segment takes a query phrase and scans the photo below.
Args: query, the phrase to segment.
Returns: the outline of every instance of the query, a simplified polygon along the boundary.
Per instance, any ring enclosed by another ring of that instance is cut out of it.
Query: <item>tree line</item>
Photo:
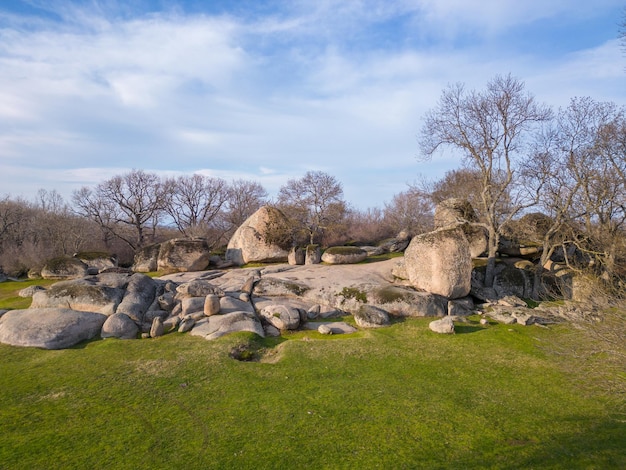
[[[405,231],[412,236],[432,229],[433,205],[451,196],[469,200],[489,236],[486,284],[492,283],[501,237],[511,235],[511,226],[522,234],[525,227],[518,222],[533,211],[543,214],[541,236],[542,252],[536,279],[540,278],[542,268],[555,252],[584,254],[584,263],[611,280],[624,278],[626,205],[626,115],[624,107],[586,97],[573,98],[567,107],[556,110],[537,101],[520,80],[509,75],[494,77],[483,90],[469,90],[461,83],[444,88],[437,105],[427,112],[420,133],[419,143],[422,159],[434,158],[446,146],[456,154],[463,165],[435,181],[421,181],[407,186],[381,208],[355,209],[344,199],[342,184],[333,176],[316,170],[284,183],[274,200],[257,181],[240,180],[230,181],[198,174],[166,178],[141,170],[132,170],[95,185],[76,190],[68,203],[54,191],[41,190],[34,202],[4,197],[0,202],[0,244],[2,269],[16,275],[50,257],[85,250],[100,250],[118,254],[121,261],[129,264],[135,251],[148,244],[179,236],[206,238],[214,249],[223,248],[235,229],[264,203],[280,208],[290,220],[284,244],[371,244]],[[576,260],[567,260],[573,267]]]

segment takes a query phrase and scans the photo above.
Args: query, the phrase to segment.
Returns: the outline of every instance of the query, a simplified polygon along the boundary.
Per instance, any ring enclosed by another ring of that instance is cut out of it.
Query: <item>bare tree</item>
[[[141,170],[134,170],[123,175],[118,175],[97,185],[95,189],[83,188],[73,193],[72,199],[78,213],[95,221],[107,232],[123,240],[133,249],[140,248],[146,244],[146,231],[151,230],[153,239],[158,219],[164,208],[165,202],[165,196],[164,187],[159,177],[153,173],[147,173]]]
[[[444,90],[437,106],[427,113],[420,140],[422,155],[429,159],[441,148],[447,146],[460,151],[469,168],[477,170],[481,176],[479,210],[483,213],[485,226],[489,233],[488,260],[484,284],[492,286],[501,226],[530,203],[521,200],[513,201],[507,214],[499,213],[504,198],[511,194],[521,195],[521,192],[511,191],[516,182],[516,170],[534,132],[540,124],[550,119],[552,114],[548,107],[536,103],[533,97],[525,91],[524,83],[508,75],[497,76],[487,84],[486,90],[482,92],[466,92],[463,85],[450,86]]]
[[[268,192],[259,182],[249,180],[240,179],[231,181],[229,187],[229,192],[226,202],[225,215],[225,219],[230,228],[238,228],[242,223],[262,206],[267,203]]]
[[[279,190],[278,201],[280,208],[294,223],[295,227],[305,232],[311,244],[320,241],[324,232],[330,230],[343,219],[346,210],[346,206],[343,197],[342,185],[332,176],[320,171],[309,171],[301,179],[291,179]]]
[[[228,198],[229,193],[226,180],[195,174],[190,176],[182,176],[166,180],[165,185],[167,189],[165,208],[166,213],[171,217],[179,231],[186,236],[190,237],[197,236],[206,236],[210,226],[219,216]]]
[[[429,194],[413,185],[406,190],[394,195],[391,201],[384,206],[384,223],[391,228],[396,235],[402,230],[406,230],[412,236],[431,230],[433,225],[433,209]]]

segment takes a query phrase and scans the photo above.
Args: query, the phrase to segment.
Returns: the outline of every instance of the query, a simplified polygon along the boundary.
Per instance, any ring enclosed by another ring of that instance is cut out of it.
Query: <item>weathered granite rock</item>
[[[371,305],[362,305],[359,309],[353,312],[353,316],[358,326],[362,328],[377,328],[389,325],[390,322],[388,313],[384,310]]]
[[[132,268],[133,271],[143,273],[156,271],[158,266],[158,259],[160,248],[160,244],[150,244],[136,251]]]
[[[179,238],[169,240],[161,243],[157,263],[158,270],[195,271],[205,270],[209,266],[210,249],[205,239],[193,239]]]
[[[450,229],[442,229],[414,237],[405,252],[405,266],[409,279],[414,287],[436,294],[453,299],[467,296],[470,291],[471,283],[472,261],[470,254],[469,244],[463,232],[459,227]]]
[[[118,261],[117,257],[105,252],[79,252],[73,256],[83,262],[88,268],[96,271],[96,274],[104,270],[118,267]]]
[[[320,245],[308,245],[305,250],[305,265],[313,265],[320,264],[322,255]]]
[[[367,256],[367,252],[358,247],[342,246],[330,247],[324,252],[321,258],[322,261],[329,264],[355,264],[365,260]]]
[[[163,335],[165,330],[164,328],[163,321],[160,317],[157,317],[153,319],[152,325],[150,331],[150,337],[154,338],[159,337]]]
[[[294,330],[298,328],[300,324],[300,314],[298,309],[282,304],[270,304],[261,309],[259,313],[263,319],[275,327],[280,330]]]
[[[191,330],[195,325],[196,321],[193,317],[189,316],[187,316],[182,319],[178,327],[178,332],[181,333],[185,333]]]
[[[474,307],[474,303],[471,297],[463,297],[465,298],[450,300],[448,302],[448,310],[447,314],[450,316],[464,316],[471,315]]]
[[[208,340],[216,339],[220,337],[234,332],[245,331],[255,333],[261,337],[265,337],[265,332],[259,320],[255,315],[245,312],[233,312],[220,315],[214,315],[206,318],[198,322],[190,332],[191,335],[203,337]]]
[[[117,313],[124,313],[140,325],[143,321],[144,315],[156,297],[157,286],[155,281],[149,277],[140,273],[136,273],[130,277],[124,296],[117,308]]]
[[[59,257],[47,261],[41,271],[41,276],[45,279],[56,279],[60,280],[81,278],[87,275],[87,265],[75,258],[67,257]]]
[[[182,299],[181,304],[182,309],[180,314],[184,316],[197,312],[202,312],[204,316],[205,297],[190,297]]]
[[[242,311],[254,315],[255,311],[253,305],[249,302],[242,301],[239,299],[228,296],[220,297],[220,313],[224,314],[238,311]]]
[[[317,330],[320,334],[327,335],[332,335],[333,333],[332,328],[326,324],[322,324],[320,325],[319,325]]]
[[[116,312],[124,294],[124,290],[120,288],[107,286],[97,282],[97,278],[88,278],[69,281],[63,281],[55,283],[47,289],[34,292],[31,308],[68,308],[73,310],[95,312],[110,315]]]
[[[305,252],[304,248],[300,247],[292,247],[288,255],[288,263],[291,265],[305,265]]]
[[[275,243],[268,242],[267,231],[278,232],[287,228],[289,224],[284,214],[276,208],[268,206],[263,206],[247,219],[235,232],[228,243],[226,255],[226,260],[238,265],[242,265],[253,262],[286,262],[288,258],[288,251]],[[281,238],[280,234],[274,233],[273,238]]]
[[[34,294],[40,291],[44,291],[45,289],[44,287],[37,285],[33,285],[19,291],[17,295],[23,298],[33,297]]]
[[[203,308],[204,315],[209,316],[214,315],[219,313],[221,308],[220,301],[220,297],[214,294],[210,294],[205,297]]]
[[[91,339],[98,335],[107,317],[101,313],[78,311],[62,308],[44,308],[32,309],[22,310],[13,310],[6,313],[0,318],[0,343],[18,346],[36,347],[46,349],[59,349],[68,348],[83,341]]]
[[[341,321],[335,322],[310,322],[303,326],[304,329],[311,330],[316,330],[321,333],[319,329],[323,327],[324,330],[330,330],[330,334],[349,334],[354,333],[358,331],[355,327],[345,322]],[[327,333],[322,333],[323,334],[329,334]]]
[[[109,316],[104,323],[100,335],[103,338],[134,339],[136,339],[139,332],[139,329],[135,322],[128,316],[122,313],[116,313]]]
[[[433,332],[443,334],[452,334],[455,332],[453,319],[449,317],[444,317],[444,318],[430,322],[429,327]]]
[[[181,299],[187,297],[206,297],[207,295],[214,294],[220,296],[224,296],[224,291],[207,280],[193,280],[195,281],[186,282],[179,285],[176,289],[176,298]]]

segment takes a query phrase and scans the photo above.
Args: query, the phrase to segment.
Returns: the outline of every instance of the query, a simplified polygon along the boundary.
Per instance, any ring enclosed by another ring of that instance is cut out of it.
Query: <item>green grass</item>
[[[599,469],[626,468],[626,424],[615,403],[624,398],[604,386],[607,375],[623,373],[618,364],[615,369],[577,368],[580,359],[566,354],[555,346],[590,340],[583,332],[565,325],[548,328],[497,325],[481,326],[474,317],[470,323],[457,326],[457,335],[436,335],[428,330],[429,319],[408,319],[384,328],[347,335],[323,336],[314,331],[290,333],[282,338],[262,340],[250,334],[231,335],[212,342],[176,333],[149,340],[96,340],[68,350],[52,351],[0,346],[0,469],[164,469],[168,468],[271,469],[299,468],[332,469],[402,469],[471,468]],[[257,360],[243,363],[229,357],[234,348]],[[591,356],[585,360],[604,365],[604,358]]]
[[[34,285],[39,285],[45,287],[59,281],[53,280],[40,280],[30,280],[15,282],[17,281],[9,281],[0,283],[0,309],[24,309],[30,306],[32,299],[19,297],[18,292],[27,287]]]

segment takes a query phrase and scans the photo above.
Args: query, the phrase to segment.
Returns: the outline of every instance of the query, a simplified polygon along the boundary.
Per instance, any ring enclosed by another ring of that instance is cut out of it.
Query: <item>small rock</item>
[[[333,333],[332,329],[326,324],[323,324],[318,327],[318,331],[320,334],[327,335],[332,335]]]
[[[480,324],[483,325],[488,325],[489,323],[487,319],[485,318],[481,318],[480,320]]]
[[[204,315],[209,316],[217,314],[220,312],[220,299],[218,295],[210,294],[205,297],[204,307],[203,312],[204,310]]]
[[[191,316],[187,316],[182,319],[182,320],[179,325],[178,330],[179,333],[183,333],[187,332],[191,330],[195,324],[196,321]]]
[[[23,289],[18,292],[19,297],[25,298],[30,297],[32,297],[36,292],[45,290],[45,288],[41,286],[37,285],[33,285]]]
[[[306,312],[308,320],[313,320],[319,317],[320,313],[320,305],[315,305],[311,307],[306,311]]]
[[[370,305],[362,305],[353,315],[358,326],[362,328],[376,328],[386,326],[390,324],[388,313],[383,309]]]
[[[264,326],[264,328],[266,336],[271,337],[279,337],[281,333],[279,329],[270,324],[268,324]]]
[[[155,338],[163,335],[164,333],[164,329],[163,320],[159,317],[155,317],[153,321],[152,326],[149,333],[151,338]]]
[[[452,334],[455,332],[454,325],[452,319],[448,317],[444,317],[444,318],[430,322],[429,327],[433,332],[443,334]]]

